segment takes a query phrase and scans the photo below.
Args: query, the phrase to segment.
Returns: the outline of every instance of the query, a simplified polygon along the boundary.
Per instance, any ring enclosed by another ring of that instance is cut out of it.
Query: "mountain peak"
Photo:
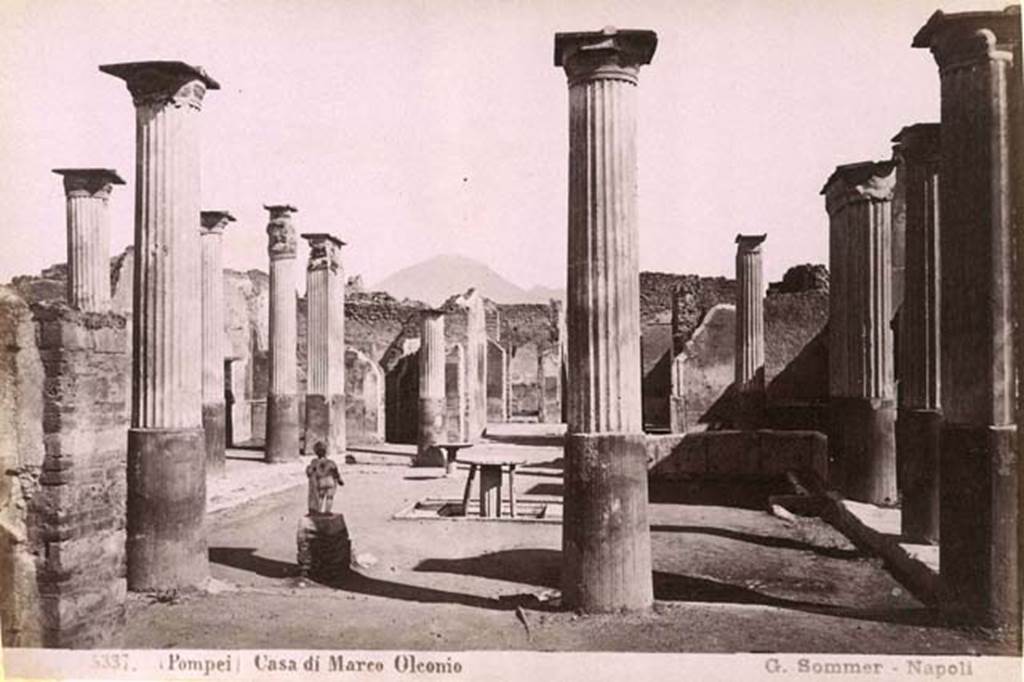
[[[472,288],[476,289],[481,295],[498,303],[523,303],[536,302],[538,286],[528,291],[508,280],[484,263],[470,257],[453,253],[446,253],[433,256],[417,264],[401,269],[376,284],[373,289],[386,291],[398,299],[408,298],[422,301],[431,305],[440,305],[452,295],[461,294]]]

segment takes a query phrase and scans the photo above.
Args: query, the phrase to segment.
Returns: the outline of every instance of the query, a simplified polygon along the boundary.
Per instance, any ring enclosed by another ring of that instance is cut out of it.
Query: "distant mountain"
[[[396,272],[374,285],[372,289],[386,292],[400,300],[406,298],[422,301],[431,305],[439,305],[452,295],[464,292],[474,286],[480,294],[498,303],[522,303],[547,302],[551,298],[564,298],[564,292],[539,286],[527,290],[509,281],[483,263],[468,257],[445,253]]]

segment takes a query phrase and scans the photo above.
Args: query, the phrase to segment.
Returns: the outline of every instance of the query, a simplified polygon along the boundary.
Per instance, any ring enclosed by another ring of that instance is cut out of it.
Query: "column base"
[[[755,430],[762,427],[764,423],[766,400],[764,389],[760,387],[751,388],[747,386],[745,390],[741,388],[737,390],[734,408],[733,421],[736,429],[743,430]]]
[[[206,470],[208,475],[212,474],[217,475],[223,474],[225,466],[226,432],[226,412],[224,403],[216,403],[214,404],[203,404],[202,409],[203,429],[205,436],[206,462]]]
[[[562,603],[568,608],[593,613],[648,609],[653,603],[650,538],[647,517],[648,493],[645,438],[644,434],[570,434],[566,436],[564,479],[565,492],[562,543]]]
[[[445,440],[445,423],[446,401],[444,397],[419,398],[419,417],[417,453],[412,466],[421,467],[432,467],[445,466],[445,454],[435,445]]]
[[[201,588],[209,577],[207,549],[204,524],[206,501],[205,446],[203,429],[130,429],[128,435],[127,472],[127,534],[126,545],[128,589],[135,591]]]
[[[898,477],[901,494],[901,535],[905,540],[916,543],[935,544],[939,543],[939,468],[942,413],[937,410],[899,408],[897,416],[896,433]]]
[[[336,395],[329,398],[322,395],[309,394],[305,399],[305,421],[303,453],[310,456],[314,454],[313,448],[316,442],[325,442],[328,456],[337,459],[339,463],[343,463],[346,451],[345,434],[345,407],[344,396]]]
[[[1016,426],[964,426],[945,423],[941,431],[940,477],[944,483],[940,488],[940,519],[942,538],[940,545],[940,577],[943,588],[941,609],[954,619],[1019,632],[1021,611],[1018,565],[1018,465],[1016,449]]]
[[[265,461],[269,463],[279,463],[297,460],[300,454],[299,441],[299,433],[298,398],[294,395],[277,395],[271,394],[267,396],[266,415]]]
[[[895,433],[895,408],[892,402],[867,398],[843,398],[831,398],[832,430],[829,440],[833,456],[841,473],[842,491],[849,497],[857,501],[886,506],[897,504]]]

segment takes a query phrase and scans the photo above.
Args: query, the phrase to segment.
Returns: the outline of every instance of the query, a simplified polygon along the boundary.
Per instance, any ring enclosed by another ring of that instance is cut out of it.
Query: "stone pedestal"
[[[1015,290],[1020,286],[1014,271],[1014,234],[1020,231],[1020,167],[1020,138],[1022,127],[1021,18],[1019,5],[1000,12],[935,13],[914,38],[914,47],[929,47],[939,67],[941,82],[941,158],[939,167],[941,268],[941,375],[943,420],[940,465],[941,580],[945,591],[942,607],[952,615],[1019,633],[1021,614],[1019,573],[1017,416],[1020,406],[1016,383],[1015,352],[1021,352],[1014,332]]]
[[[894,158],[898,161],[904,208],[904,286],[902,310],[899,319],[898,365],[900,369],[900,386],[896,435],[897,457],[902,504],[901,513],[902,534],[909,541],[935,543],[939,541],[939,449],[941,422],[940,401],[939,287],[940,283],[939,230],[939,124],[924,123],[906,127],[894,139]]]
[[[650,31],[618,31],[610,27],[600,32],[556,34],[555,65],[565,67],[569,89],[568,356],[568,430],[566,453],[563,535],[562,598],[566,607],[592,612],[646,609],[652,604],[651,556],[647,514],[646,454],[642,429],[637,201],[636,120],[637,83],[640,65],[649,63],[656,48],[656,35]]]
[[[270,219],[266,228],[268,236],[268,253],[270,261],[269,322],[269,376],[266,415],[265,460],[270,463],[286,462],[299,458],[299,421],[297,387],[297,340],[295,264],[296,250],[295,230],[292,224],[292,214],[298,210],[289,205],[264,206],[270,213]]]
[[[498,466],[480,466],[480,487],[479,494],[480,516],[487,518],[496,518],[501,516],[502,467]]]
[[[341,579],[349,573],[351,560],[351,545],[344,516],[340,514],[330,514],[308,515],[300,519],[296,533],[297,549],[297,560],[300,576],[324,582],[331,582]]]
[[[222,474],[225,466],[226,426],[224,376],[224,300],[222,245],[223,232],[228,223],[236,219],[227,211],[203,211],[200,215],[200,234],[202,269],[202,337],[203,357],[202,380],[202,414],[206,448],[207,473]]]
[[[199,114],[206,91],[220,86],[201,69],[179,62],[139,62],[100,66],[100,70],[125,80],[136,107],[136,182],[132,402],[127,468],[127,573],[129,590],[144,590],[199,587],[209,576],[205,532],[205,449],[202,425],[201,317],[196,307],[201,298],[200,243],[195,223],[199,210]]]
[[[310,251],[307,273],[307,377],[304,451],[311,456],[316,441],[326,444],[328,455],[340,462],[345,462],[346,442],[345,358],[345,313],[344,309],[345,279],[339,251],[345,243],[329,234],[309,233],[300,236],[309,241]]]
[[[862,502],[889,505],[897,502],[895,443],[895,389],[893,369],[893,338],[891,326],[891,202],[895,176],[895,162],[865,162],[838,166],[822,190],[830,220],[830,267],[829,376],[833,431],[829,441],[841,473],[841,487],[847,495]]]
[[[444,311],[439,310],[423,310],[421,320],[421,343],[419,351],[419,383],[418,396],[419,400],[417,454],[413,466],[445,466],[445,457],[436,444],[445,441],[445,425],[446,397],[445,393],[446,367]]]
[[[84,312],[105,312],[111,309],[108,200],[113,186],[126,184],[114,170],[95,168],[67,168],[52,171],[62,176],[66,197],[67,231],[67,301],[70,306]]]
[[[765,406],[764,347],[764,294],[762,245],[767,235],[737,235],[736,273],[737,281],[737,300],[735,338],[735,385],[737,393],[737,408],[735,419],[737,427],[743,429],[756,428],[762,420]]]

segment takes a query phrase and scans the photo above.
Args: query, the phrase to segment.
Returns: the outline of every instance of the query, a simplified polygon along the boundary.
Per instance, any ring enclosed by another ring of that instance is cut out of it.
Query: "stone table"
[[[509,485],[510,517],[515,518],[515,504],[514,473],[517,466],[529,463],[529,458],[505,453],[467,453],[457,458],[458,462],[471,465],[463,495],[463,515],[466,515],[472,484],[478,468],[480,472],[480,517],[501,518],[501,480],[503,469],[508,466]]]

